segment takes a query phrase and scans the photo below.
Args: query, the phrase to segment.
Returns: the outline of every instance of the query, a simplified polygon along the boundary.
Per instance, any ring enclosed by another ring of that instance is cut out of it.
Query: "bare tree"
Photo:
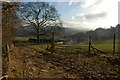
[[[18,4],[16,3],[14,3],[10,2],[12,3],[3,2],[2,5],[3,6],[2,11],[2,31],[3,29],[2,33],[2,37],[3,41],[2,39],[3,43],[3,47],[5,44],[9,44],[13,42],[12,41],[14,37],[14,34],[15,30],[14,32],[16,20],[17,19],[16,12],[14,4]]]
[[[60,17],[55,7],[48,3],[44,2],[31,2],[27,3],[23,3],[21,4],[25,6],[23,6],[19,7],[18,16],[22,19],[27,23],[30,28],[31,26],[31,30],[32,28],[34,32],[33,33],[36,37],[39,45],[40,41],[40,35],[41,35],[46,32],[44,32],[46,28],[45,27],[50,25],[50,24],[55,22],[59,22],[60,18]]]
[[[2,2],[2,51],[3,57],[2,55],[3,59],[3,75],[6,74],[8,66],[9,58],[8,59],[9,56],[8,54],[9,52],[8,48],[9,50],[8,46],[10,46],[14,37],[14,35],[15,29],[14,31],[15,27],[16,19],[17,19],[16,14],[16,9],[14,5],[18,4],[16,3],[11,3],[13,2],[6,3],[8,2]]]

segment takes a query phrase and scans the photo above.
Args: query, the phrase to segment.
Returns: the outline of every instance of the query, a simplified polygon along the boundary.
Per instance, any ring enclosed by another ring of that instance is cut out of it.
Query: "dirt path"
[[[17,64],[18,62],[19,67],[20,65],[22,69],[20,70],[22,71],[21,74],[22,76],[20,77],[31,78],[72,78],[76,77],[73,75],[68,74],[70,73],[65,72],[66,70],[62,68],[64,67],[59,65],[62,65],[56,62],[58,61],[54,61],[50,60],[51,58],[47,56],[44,55],[44,56],[40,53],[39,52],[24,46],[19,46],[15,47],[15,48],[12,55],[12,60],[14,60]],[[16,65],[14,66],[12,66],[14,70],[16,69],[14,69]]]

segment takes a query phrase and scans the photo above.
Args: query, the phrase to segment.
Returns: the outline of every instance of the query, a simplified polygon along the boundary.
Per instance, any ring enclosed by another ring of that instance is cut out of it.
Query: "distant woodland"
[[[111,25],[111,27],[106,29],[102,28],[97,28],[97,29],[84,32],[79,32],[75,34],[66,36],[64,37],[72,40],[73,40],[77,42],[81,42],[88,41],[88,37],[91,36],[92,37],[92,41],[95,42],[106,40],[110,40],[113,39],[114,32],[116,34],[116,38],[120,39],[120,35],[117,34],[120,34],[120,27],[119,23],[116,27],[112,27]]]
[[[95,42],[100,42],[104,40],[112,40],[113,38],[114,32],[116,34],[116,38],[119,39],[120,39],[120,34],[119,36],[120,32],[120,25],[119,23],[116,27],[112,27],[111,25],[111,27],[106,29],[104,28],[98,28],[94,30],[86,31],[81,31],[83,30],[79,31],[75,29],[69,28],[64,28],[63,33],[65,34],[62,34],[63,39],[70,41],[72,40],[75,44],[76,43],[87,42],[88,41],[88,37],[91,36],[92,37],[92,41]],[[30,32],[29,29],[24,29],[20,28],[23,30],[19,30],[17,36],[20,37],[25,37],[30,36]]]

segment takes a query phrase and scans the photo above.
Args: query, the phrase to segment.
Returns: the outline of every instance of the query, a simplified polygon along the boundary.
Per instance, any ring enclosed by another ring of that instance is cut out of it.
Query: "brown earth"
[[[46,54],[30,48],[23,46],[17,46],[15,47],[14,47],[13,51],[11,51],[10,59],[10,63],[9,68],[10,69],[9,73],[9,77],[12,78],[65,78],[82,79],[120,79],[120,75],[119,77],[120,72],[120,70],[119,72],[120,66],[118,65],[113,65],[106,60],[108,59],[97,57],[98,56],[87,58],[81,55],[81,57],[77,55],[72,53],[68,53],[52,54]]]
[[[22,46],[18,46],[14,48],[12,53],[11,56],[11,60],[10,64],[11,62],[10,66],[11,68],[10,77],[15,77],[19,78],[20,75],[22,79],[22,77],[25,78],[63,78],[67,77],[71,78],[76,76],[72,75],[71,75],[64,70],[63,67],[59,67],[54,64],[52,60],[52,62],[48,61],[47,60],[46,56],[44,56],[37,51],[36,51],[33,49],[31,49],[27,47]],[[19,69],[22,71],[20,72],[17,73],[16,69],[17,70]],[[50,59],[49,56],[48,59]],[[16,72],[15,74],[13,73]]]

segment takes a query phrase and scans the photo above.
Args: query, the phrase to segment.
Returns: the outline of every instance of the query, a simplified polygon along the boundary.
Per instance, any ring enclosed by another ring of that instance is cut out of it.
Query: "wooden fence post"
[[[8,57],[8,64],[10,60],[10,48],[8,44],[6,44]]]
[[[55,49],[55,43],[54,39],[55,35],[53,31],[51,39],[52,40],[50,49],[51,53],[54,53]]]
[[[114,35],[113,46],[113,56],[115,53],[115,33]]]
[[[90,47],[91,49],[91,35],[89,38],[89,52],[88,50],[89,54],[91,52]]]

